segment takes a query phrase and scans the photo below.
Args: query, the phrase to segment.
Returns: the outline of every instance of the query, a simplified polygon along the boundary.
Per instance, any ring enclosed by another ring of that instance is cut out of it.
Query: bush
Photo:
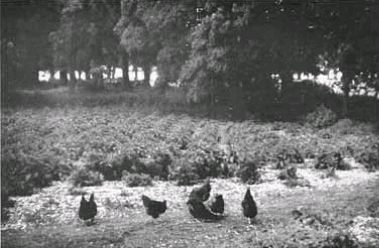
[[[375,111],[379,108],[379,100],[369,96],[356,95],[351,97],[350,96],[348,103],[348,114],[347,112],[348,118],[355,120],[364,121],[377,122],[378,120],[378,116]]]
[[[14,207],[15,203],[16,202],[10,199],[9,200],[9,195],[7,191],[4,187],[1,187],[1,222],[4,222],[8,220],[10,216],[9,217],[9,212],[8,208],[13,207]]]
[[[344,168],[344,164],[341,162],[343,161],[340,153],[338,152],[333,152],[329,153],[325,153],[318,157],[315,167],[317,169],[331,169],[329,168],[339,169]]]
[[[1,162],[1,173],[2,181],[1,179],[2,187],[7,191],[9,195],[29,195],[33,193],[37,189],[44,187],[49,186],[53,180],[58,180],[60,171],[57,170],[56,166],[52,166],[49,161],[43,158],[35,157],[30,155],[18,154],[17,155],[4,153],[3,152]]]
[[[152,185],[152,179],[149,175],[145,174],[141,174],[133,173],[130,174],[124,173],[122,179],[126,184],[126,185],[130,187],[143,186],[147,186]]]
[[[297,179],[297,174],[296,176],[297,168],[294,166],[290,166],[284,169],[280,172],[278,177],[280,180],[293,179]]]
[[[169,166],[171,165],[172,161],[169,155],[167,154],[162,153],[158,153],[154,158],[154,159],[149,158],[145,159],[140,159],[140,162],[144,164],[144,166],[140,167],[144,170],[139,172],[147,174],[154,178],[157,177],[164,180],[167,180],[169,175]]]
[[[239,171],[237,175],[244,183],[253,184],[260,183],[261,181],[261,176],[258,170],[259,168],[259,161],[250,161],[242,164]]]
[[[113,180],[121,179],[121,173],[117,173],[119,172],[110,164],[105,161],[100,160],[86,166],[86,169],[89,170],[94,171],[99,173],[103,176],[104,180],[112,181]]]
[[[362,163],[368,171],[373,172],[379,169],[379,152],[371,151],[363,151],[363,152],[359,154],[356,156],[356,160],[360,163]]]
[[[103,176],[98,172],[92,171],[87,168],[83,167],[84,168],[79,168],[74,170],[68,179],[73,185],[73,186],[77,186],[81,187],[86,186],[93,186],[102,185],[103,180]]]
[[[71,187],[68,189],[68,193],[71,195],[77,196],[81,195],[80,196],[87,193],[84,189],[75,187]]]
[[[352,169],[352,165],[348,162],[342,159],[342,160],[339,164],[337,168],[339,170],[350,170]]]
[[[357,131],[353,130],[357,128],[356,124],[351,120],[346,118],[338,121],[330,128],[329,132],[331,132],[335,134],[338,133],[344,135],[351,134],[353,134]]]
[[[167,180],[169,175],[169,166],[172,162],[169,154],[161,153],[156,154],[154,158],[141,158],[141,155],[136,153],[132,153],[120,156],[113,159],[113,161],[106,161],[105,159],[101,159],[94,162],[88,166],[89,169],[100,172],[104,176],[105,180],[121,180],[125,170],[128,173],[141,174],[141,173],[150,175],[152,178],[157,177],[164,180]]]
[[[310,182],[306,179],[303,178],[291,179],[292,178],[288,179],[283,183],[287,186],[290,187],[298,187],[296,186],[305,187],[311,187]]]
[[[331,110],[327,108],[322,104],[322,105],[318,107],[315,111],[307,115],[304,120],[305,123],[310,125],[315,128],[322,128],[330,126],[337,122],[338,118],[338,116]]]
[[[316,83],[312,80],[304,80],[299,82],[294,82],[288,83],[286,92],[283,97],[284,99],[284,104],[286,104],[287,116],[286,120],[289,121],[297,119],[301,116],[303,116],[314,111],[316,107],[322,104],[333,109],[339,109],[341,102],[339,96],[334,93],[328,86]]]
[[[146,168],[144,164],[139,159],[137,154],[126,154],[128,155],[117,156],[113,161],[109,162],[103,159],[95,161],[87,167],[91,170],[97,171],[103,175],[105,180],[113,181],[114,180],[121,180],[123,175],[123,171],[127,171],[129,173],[142,173],[146,172]]]
[[[166,153],[158,153],[155,157],[155,159],[156,163],[161,164],[164,168],[163,172],[162,170],[163,175],[167,180],[169,172],[168,169],[170,165],[171,165],[173,161],[170,155]]]
[[[276,168],[278,169],[282,169],[286,167],[286,165],[287,165],[291,163],[295,163],[299,164],[304,163],[304,159],[302,155],[297,149],[293,149],[293,152],[289,152],[287,149],[283,149],[277,156],[277,160],[278,160]]]
[[[326,240],[316,245],[318,246],[316,247],[329,248],[355,248],[361,247],[358,244],[358,243],[355,238],[350,235],[346,233],[341,233],[343,232],[328,236]]]
[[[231,149],[226,151],[219,147],[215,148],[208,146],[201,142],[191,147],[191,150],[186,150],[183,156],[186,161],[192,165],[194,172],[198,175],[199,179],[204,179],[208,177],[218,177],[222,176],[224,177],[233,176],[235,173],[235,165],[239,163],[239,159],[236,151]]]
[[[173,165],[173,169],[169,177],[172,180],[176,180],[179,186],[184,185],[192,185],[196,183],[199,179],[199,175],[197,173],[196,167],[192,164],[188,162],[187,161],[187,160],[183,158],[175,161],[174,161]]]

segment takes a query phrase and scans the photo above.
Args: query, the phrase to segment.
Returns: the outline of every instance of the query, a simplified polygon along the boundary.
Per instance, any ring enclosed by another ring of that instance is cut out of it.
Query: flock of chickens
[[[212,220],[218,220],[223,218],[224,208],[225,203],[222,194],[215,194],[213,198],[209,202],[205,203],[210,197],[211,186],[208,178],[205,183],[200,187],[195,188],[191,191],[187,205],[190,213],[195,219]],[[84,220],[87,224],[95,222],[93,221],[97,213],[97,206],[94,200],[94,194],[92,193],[88,202],[83,195],[80,203],[79,214],[80,219]],[[167,201],[155,201],[144,195],[142,195],[143,204],[146,210],[146,213],[154,218],[157,218],[167,210]],[[256,204],[252,196],[249,188],[248,187],[242,202],[243,215],[248,218],[250,225],[252,219],[256,216],[258,212]]]

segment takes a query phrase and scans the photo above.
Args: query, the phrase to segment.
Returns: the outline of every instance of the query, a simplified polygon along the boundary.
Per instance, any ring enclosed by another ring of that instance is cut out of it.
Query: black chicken
[[[146,213],[154,218],[158,218],[160,214],[162,214],[166,211],[167,207],[166,200],[162,202],[158,201],[152,200],[148,197],[144,195],[142,195],[142,198],[143,204],[146,210]]]
[[[250,192],[250,188],[247,188],[243,201],[242,201],[243,215],[248,218],[249,222],[250,225],[251,223],[251,219],[255,217],[256,216],[258,212],[256,204]]]
[[[222,195],[220,194],[216,194],[211,200],[209,204],[209,206],[212,212],[216,213],[223,214],[224,210],[224,200]]]
[[[90,197],[89,201],[86,200],[83,194],[82,197],[80,204],[79,213],[79,218],[85,221],[90,220],[92,224],[94,220],[94,218],[97,214],[97,206],[94,200],[94,193],[92,193]]]
[[[209,209],[208,210],[202,201],[198,198],[191,198],[187,201],[187,205],[190,213],[193,217],[197,219],[212,220],[217,220],[223,218],[221,217],[223,216],[212,213]]]
[[[209,199],[210,195],[211,188],[210,181],[210,180],[209,177],[201,187],[194,188],[191,192],[189,198],[192,199],[199,199],[204,202],[205,201]]]

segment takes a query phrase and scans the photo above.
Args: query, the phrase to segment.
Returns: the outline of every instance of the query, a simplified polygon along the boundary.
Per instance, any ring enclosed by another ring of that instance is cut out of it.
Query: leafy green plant
[[[345,119],[338,120],[335,124],[330,127],[330,131],[335,134],[337,132],[345,135],[348,134],[352,134],[356,132],[355,130],[356,128],[353,121],[345,118]]]
[[[3,154],[1,163],[2,181],[2,185],[7,191],[9,195],[28,195],[33,193],[37,189],[44,187],[49,186],[53,180],[58,180],[57,173],[49,163],[40,158],[32,156],[20,154],[15,155],[11,154]]]
[[[342,164],[342,158],[340,153],[338,152],[331,152],[329,153],[325,153],[318,157],[315,167],[317,169],[327,169],[331,168],[338,169],[345,167]]]
[[[359,246],[355,238],[350,235],[351,234],[341,232],[336,234],[328,236],[327,239],[320,244],[318,244],[319,246],[317,247],[328,248],[358,248]]]
[[[46,220],[45,216],[43,214],[41,209],[30,209],[30,210],[24,213],[23,214],[24,221],[28,223],[32,223],[36,225],[38,225],[45,222]]]
[[[145,174],[141,174],[133,173],[129,174],[125,173],[122,178],[122,179],[126,184],[126,185],[130,187],[143,186],[147,186],[152,185],[152,179],[149,175]]]
[[[109,210],[123,211],[125,208],[124,204],[118,199],[112,200],[108,197],[103,201],[104,208],[105,207]]]
[[[8,220],[10,216],[8,215],[10,214],[9,209],[10,207],[14,207],[15,203],[15,201],[11,200],[7,191],[4,187],[1,187],[1,221],[4,222]]]
[[[139,159],[139,163],[135,163],[140,166],[135,170],[139,173],[144,173],[149,175],[153,178],[158,178],[163,180],[167,180],[169,175],[169,166],[170,166],[172,162],[171,158],[169,154],[157,152],[159,153],[155,154],[153,158],[143,158]]]
[[[68,193],[71,195],[77,196],[80,195],[80,196],[87,193],[84,189],[75,187],[74,185],[72,188],[71,186],[68,190]]]
[[[142,172],[149,175],[154,178],[167,179],[168,177],[168,167],[167,165],[163,165],[154,161],[152,158],[151,160],[147,161],[142,161],[147,163],[144,163],[145,170]]]
[[[337,114],[336,114],[331,110],[326,107],[323,104],[316,108],[314,112],[310,113],[305,117],[304,122],[315,128],[324,128],[332,125],[337,122],[338,118]]]
[[[174,169],[171,172],[169,178],[172,180],[176,180],[178,185],[192,185],[196,183],[199,178],[199,176],[196,171],[196,169],[193,164],[189,163],[187,160],[182,158],[183,159],[178,159],[174,161],[173,166]]]
[[[91,186],[102,185],[103,180],[103,176],[98,172],[92,171],[84,167],[82,167],[74,170],[68,179],[73,185],[73,186],[77,186],[81,187],[86,186]]]
[[[296,179],[298,178],[296,172],[297,172],[297,168],[294,166],[289,166],[283,169],[282,170],[279,174],[278,178],[281,180],[292,179]]]
[[[162,179],[163,179],[167,180],[169,175],[169,168],[173,161],[170,155],[166,153],[160,153],[156,154],[154,159],[156,164],[160,165],[158,170],[159,174],[158,176]]]
[[[146,168],[145,164],[140,161],[137,154],[131,153],[127,154],[121,155],[114,157],[112,161],[109,161],[105,159],[95,161],[87,166],[91,170],[97,171],[103,175],[105,180],[113,181],[114,180],[121,180],[123,173],[123,171],[127,171],[129,173],[146,173]]]
[[[286,186],[291,187],[298,187],[296,186],[305,187],[309,187],[311,186],[309,181],[303,178],[298,178],[294,179],[287,179],[284,183]]]
[[[346,161],[344,160],[343,160],[338,164],[340,165],[336,168],[339,170],[350,170],[352,169],[352,165]]]
[[[255,184],[260,182],[261,180],[261,176],[258,169],[259,169],[259,161],[249,161],[242,163],[240,169],[237,175],[238,175],[242,182],[250,184]]]
[[[375,171],[379,170],[379,150],[378,152],[374,151],[363,151],[355,156],[358,162],[363,164],[367,170],[372,172]]]

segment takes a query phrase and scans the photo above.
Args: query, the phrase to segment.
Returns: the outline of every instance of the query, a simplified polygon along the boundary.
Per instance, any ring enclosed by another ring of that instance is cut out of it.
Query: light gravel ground
[[[58,182],[36,194],[26,197],[14,197],[17,203],[9,223],[2,226],[3,242],[12,244],[12,237],[16,235],[22,237],[18,244],[24,247],[34,247],[28,240],[39,243],[38,247],[49,247],[53,243],[59,243],[58,247],[115,247],[194,247],[213,247],[209,244],[215,244],[219,247],[251,247],[252,243],[258,247],[267,244],[288,244],[287,236],[295,238],[292,242],[300,247],[305,247],[309,243],[325,238],[337,226],[346,225],[350,221],[355,221],[356,225],[351,227],[352,232],[362,236],[362,230],[357,227],[363,223],[353,219],[360,215],[368,217],[366,208],[370,199],[379,196],[376,188],[379,184],[379,173],[369,173],[359,168],[348,171],[337,171],[337,178],[322,178],[322,172],[307,168],[298,168],[298,175],[309,181],[312,187],[301,187],[289,188],[276,178],[280,171],[269,169],[262,171],[263,184],[249,185],[260,211],[253,226],[249,226],[241,213],[241,202],[247,186],[236,179],[211,179],[212,193],[222,193],[226,202],[225,211],[226,218],[217,223],[201,222],[193,219],[189,214],[185,203],[190,192],[194,186],[177,186],[172,182],[156,181],[152,186],[127,188],[123,182],[106,182],[101,186],[80,188],[89,195],[93,191],[98,207],[98,214],[95,225],[87,227],[78,220],[77,214],[81,195],[70,195],[70,184]],[[157,200],[168,200],[168,210],[162,216],[155,220],[145,214],[141,199],[143,193]],[[291,210],[299,209],[305,213],[318,214],[334,223],[333,227],[301,225],[292,218]]]

